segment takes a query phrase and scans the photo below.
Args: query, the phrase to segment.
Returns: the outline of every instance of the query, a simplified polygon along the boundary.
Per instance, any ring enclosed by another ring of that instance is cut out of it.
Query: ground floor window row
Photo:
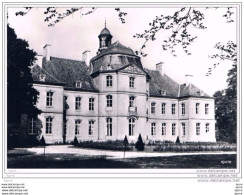
[[[181,136],[185,136],[186,134],[186,123],[180,123],[180,132]],[[163,122],[162,124],[161,122],[161,131],[163,136],[165,136],[167,135],[166,131],[167,133],[167,123]],[[201,133],[201,123],[195,123],[195,133],[196,135],[200,135]],[[153,122],[151,124],[151,135],[154,136],[155,136],[157,131],[156,126],[156,124],[157,123]],[[176,123],[172,123],[170,127],[171,129],[170,128],[171,132],[171,135],[174,136],[176,135]],[[210,123],[205,123],[205,132],[208,133],[209,133],[210,129]]]
[[[170,127],[172,137],[176,135],[177,124],[175,123],[167,124],[166,122],[162,122],[164,123],[161,123],[161,135],[166,136],[168,132],[168,128]],[[45,134],[52,134],[53,128],[53,117],[46,117],[45,120]],[[128,135],[130,136],[134,136],[135,134],[135,127],[136,127],[135,123],[136,119],[134,118],[129,118],[128,121]],[[112,136],[113,134],[113,119],[111,118],[106,118],[106,136]],[[28,132],[29,134],[33,134],[35,133],[36,125],[36,120],[33,118],[29,118],[28,123]],[[78,119],[75,119],[74,125],[74,129],[75,135],[80,135],[81,133],[81,126],[82,120]],[[93,135],[94,133],[95,124],[95,120],[89,120],[88,123],[88,127],[87,131],[88,135]],[[181,136],[185,136],[187,132],[186,125],[187,124],[183,122],[181,123],[180,124],[180,134]],[[150,131],[152,136],[155,136],[157,132],[156,122],[151,122],[151,124]],[[195,122],[195,133],[197,136],[201,134],[201,123],[197,122],[196,124]],[[209,133],[210,131],[210,123],[204,123],[204,129],[205,133]],[[63,125],[63,134],[66,135],[67,133],[67,121],[69,120],[66,120]]]

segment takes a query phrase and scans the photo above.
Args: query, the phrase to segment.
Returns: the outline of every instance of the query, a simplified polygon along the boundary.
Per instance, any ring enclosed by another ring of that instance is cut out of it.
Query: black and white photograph
[[[240,88],[240,4],[236,3],[154,4],[66,4],[16,4],[5,4],[4,42],[5,46],[4,90],[4,121],[5,174],[14,169],[18,173],[55,173],[64,171],[89,174],[94,172],[145,173],[192,173],[196,174],[196,170],[233,170],[236,175],[240,167],[239,147],[241,143],[239,118],[241,97]]]

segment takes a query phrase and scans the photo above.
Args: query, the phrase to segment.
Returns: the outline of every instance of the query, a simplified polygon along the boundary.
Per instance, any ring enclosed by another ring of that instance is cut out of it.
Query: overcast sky
[[[92,58],[96,54],[98,47],[98,35],[104,27],[105,17],[107,22],[107,27],[113,36],[112,42],[118,41],[124,45],[129,47],[135,50],[139,50],[144,41],[139,39],[133,38],[133,34],[142,33],[149,28],[149,23],[158,15],[162,15],[171,14],[181,8],[163,7],[153,8],[121,8],[121,10],[129,14],[125,17],[126,23],[122,24],[118,17],[118,13],[112,8],[99,8],[93,13],[82,17],[82,13],[89,11],[88,7],[68,17],[60,22],[54,27],[48,27],[44,21],[43,8],[35,8],[29,12],[26,16],[15,16],[15,12],[22,9],[16,8],[8,8],[8,21],[11,27],[15,29],[17,36],[28,41],[30,48],[35,50],[38,54],[42,54],[42,49],[45,44],[51,44],[51,56],[80,60],[82,59],[82,52],[90,49]],[[190,74],[194,75],[193,83],[211,95],[216,91],[226,87],[227,72],[231,67],[231,63],[224,63],[215,69],[212,75],[207,77],[205,75],[208,70],[216,61],[212,60],[208,56],[216,53],[217,51],[213,46],[220,41],[223,45],[230,40],[236,42],[236,19],[234,23],[226,23],[226,19],[221,16],[226,12],[226,8],[212,9],[197,8],[205,14],[205,18],[204,23],[207,29],[203,30],[192,28],[191,33],[199,37],[195,41],[189,48],[192,55],[188,56],[184,53],[180,47],[177,50],[177,57],[173,57],[170,52],[162,50],[162,44],[164,39],[166,39],[170,32],[162,31],[156,36],[156,41],[149,42],[144,52],[149,54],[145,58],[141,58],[144,68],[155,69],[155,64],[161,61],[164,62],[163,68],[166,74],[171,77],[180,84],[185,82],[185,75]]]

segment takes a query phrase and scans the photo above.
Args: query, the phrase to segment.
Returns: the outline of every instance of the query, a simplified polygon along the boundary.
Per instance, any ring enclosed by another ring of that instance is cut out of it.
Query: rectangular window
[[[76,97],[75,100],[75,110],[80,110],[81,108],[81,97]]]
[[[108,95],[106,96],[107,98],[107,107],[112,107],[112,95]]]
[[[151,135],[156,135],[156,123],[151,123]]]
[[[50,118],[46,118],[46,134],[52,134],[52,121],[53,119],[49,117]]]
[[[75,135],[79,135],[80,133],[81,125],[81,121],[80,120],[76,120],[75,123]]]
[[[92,111],[94,110],[94,98],[89,98],[89,110]]]
[[[90,121],[89,122],[89,126],[88,135],[93,135],[94,129],[94,121],[92,120]]]
[[[185,103],[182,103],[181,105],[181,109],[182,115],[185,115]]]
[[[196,123],[196,135],[200,135],[200,123]]]
[[[199,114],[199,109],[200,103],[196,103],[196,114]]]
[[[155,114],[155,107],[156,103],[154,102],[152,102],[151,105],[151,113],[154,114]]]
[[[162,135],[166,135],[166,123],[162,123]]]
[[[33,118],[29,118],[28,121],[28,134],[35,134],[36,133],[35,129],[36,125],[36,120]]]
[[[206,123],[205,126],[206,133],[210,132],[209,131],[209,123]]]
[[[135,97],[134,96],[130,96],[129,99],[129,107],[134,107],[134,103]]]
[[[172,110],[172,115],[176,114],[175,113],[175,108],[176,104],[172,104],[172,108],[171,112]]]
[[[129,80],[129,86],[130,88],[134,88],[134,82],[135,78],[134,77],[130,77]]]
[[[162,114],[165,114],[166,113],[166,109],[165,106],[166,108],[166,103],[162,103]]]
[[[185,136],[186,134],[186,127],[185,123],[181,123],[181,128],[182,136]]]
[[[176,124],[174,123],[172,123],[172,136],[175,136],[176,134]]]
[[[135,118],[129,118],[129,136],[133,136],[134,135],[135,123]]]
[[[107,127],[107,136],[112,136],[112,118],[108,118],[106,119]]]
[[[53,92],[49,91],[48,91],[46,95],[46,106],[49,107],[53,106]]]
[[[109,75],[107,76],[106,77],[106,86],[108,87],[112,87],[112,77],[113,76]]]
[[[205,113],[206,115],[209,114],[209,104],[205,104]]]

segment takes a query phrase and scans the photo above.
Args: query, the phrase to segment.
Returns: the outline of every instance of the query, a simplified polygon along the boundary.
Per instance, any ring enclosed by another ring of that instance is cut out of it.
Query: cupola
[[[105,22],[105,27],[101,32],[98,37],[99,39],[99,49],[98,51],[100,52],[106,49],[107,49],[107,47],[111,45],[112,36],[110,32],[106,27],[106,20]]]

